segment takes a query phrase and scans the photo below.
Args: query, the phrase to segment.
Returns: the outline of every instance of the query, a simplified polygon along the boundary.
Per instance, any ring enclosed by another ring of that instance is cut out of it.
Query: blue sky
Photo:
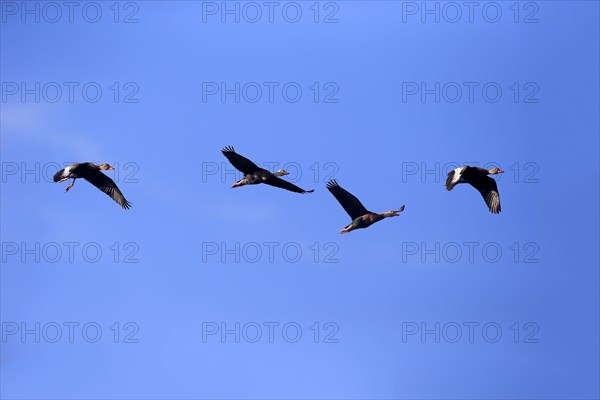
[[[278,2],[273,9],[262,3],[200,1],[78,2],[72,10],[60,3],[2,2],[1,44],[1,199],[2,225],[0,394],[4,398],[231,398],[598,398],[599,352],[599,193],[598,2],[479,2],[471,9],[461,3],[421,2]],[[127,212],[82,179],[65,195],[66,184],[50,183],[52,174],[65,162],[109,162],[118,169],[108,172],[134,206]],[[219,151],[228,144],[263,167],[289,169],[288,180],[315,193],[301,195],[266,186],[229,188],[238,178]],[[491,215],[476,190],[462,184],[449,193],[442,187],[447,170],[461,164],[499,166],[506,171],[498,180],[503,213]],[[407,205],[401,216],[344,236],[337,233],[350,219],[324,186],[333,177],[376,213]]]

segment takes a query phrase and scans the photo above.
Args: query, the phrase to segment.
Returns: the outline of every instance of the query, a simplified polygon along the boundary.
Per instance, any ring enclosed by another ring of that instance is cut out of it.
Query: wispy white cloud
[[[90,139],[91,135],[83,135],[83,132],[66,132],[59,127],[63,124],[57,124],[53,114],[60,110],[61,105],[21,104],[5,104],[2,108],[0,126],[3,154],[4,156],[22,141],[26,141],[30,145],[32,141],[43,147],[48,148],[48,153],[57,153],[60,148],[60,153],[71,153],[71,158],[86,160],[100,159],[104,153],[101,143],[93,139]]]

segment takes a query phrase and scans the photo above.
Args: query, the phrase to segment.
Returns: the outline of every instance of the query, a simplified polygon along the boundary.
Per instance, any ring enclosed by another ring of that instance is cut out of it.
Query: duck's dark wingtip
[[[234,146],[226,146],[221,150],[223,153],[230,152],[235,152],[234,148],[232,147]]]
[[[328,189],[339,185],[336,179],[330,179],[326,184],[326,186]]]

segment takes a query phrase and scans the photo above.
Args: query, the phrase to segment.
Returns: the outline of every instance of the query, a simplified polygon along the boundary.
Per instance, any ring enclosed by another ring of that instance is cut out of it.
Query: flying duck
[[[236,153],[233,147],[229,146],[221,150],[223,154],[235,168],[244,174],[243,178],[231,186],[233,188],[240,187],[240,186],[264,183],[273,186],[301,194],[314,192],[314,190],[305,190],[289,182],[278,177],[290,174],[286,170],[281,169],[273,173],[265,169],[259,167],[254,163],[248,159]]]
[[[352,222],[339,232],[341,234],[347,233],[356,229],[366,228],[375,223],[385,218],[399,216],[398,212],[402,212],[405,208],[404,204],[397,210],[392,210],[382,213],[374,213],[366,209],[356,197],[341,187],[336,180],[330,180],[326,186],[327,188],[342,206],[352,219]]]
[[[113,167],[106,163],[99,165],[89,162],[83,163],[76,163],[57,172],[53,178],[54,182],[62,182],[69,179],[74,179],[67,187],[65,193],[69,191],[74,184],[77,178],[82,178],[89,182],[108,195],[124,209],[131,208],[131,203],[127,201],[113,180],[109,177],[103,174],[100,170],[113,170]]]
[[[462,166],[449,172],[445,185],[447,190],[451,191],[455,185],[462,183],[468,183],[480,192],[491,213],[496,214],[500,213],[501,209],[498,189],[496,181],[487,175],[495,175],[505,172],[497,167],[489,170],[480,167]]]

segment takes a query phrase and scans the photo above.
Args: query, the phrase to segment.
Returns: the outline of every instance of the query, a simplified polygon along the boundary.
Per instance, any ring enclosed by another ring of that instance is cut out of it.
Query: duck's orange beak
[[[504,173],[504,171],[500,169],[499,168],[498,173]]]
[[[114,170],[114,168],[115,167],[109,166],[108,170]]]

